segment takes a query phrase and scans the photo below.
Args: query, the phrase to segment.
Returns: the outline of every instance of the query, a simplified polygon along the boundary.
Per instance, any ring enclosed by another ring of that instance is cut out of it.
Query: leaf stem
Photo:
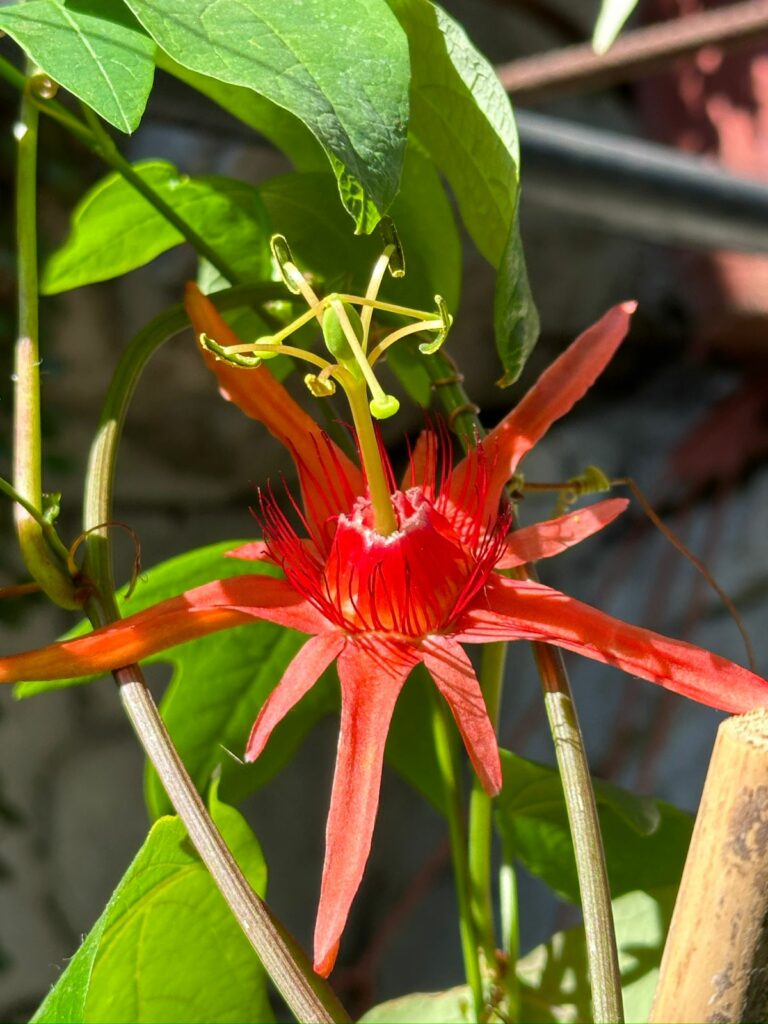
[[[53,601],[64,608],[77,609],[83,606],[60,551],[52,549],[39,521],[42,504],[38,290],[36,193],[37,173],[38,111],[33,97],[34,70],[30,65],[28,77],[22,76],[23,87],[19,116],[14,131],[17,142],[16,198],[17,288],[18,331],[14,358],[14,412],[13,467],[14,488],[19,498],[14,509],[15,526],[23,560],[35,580]]]
[[[477,937],[473,920],[470,892],[469,866],[467,856],[460,774],[461,769],[448,709],[440,695],[433,694],[432,729],[436,755],[443,783],[459,915],[459,925],[461,944],[467,982],[471,990],[476,1021],[482,1020],[485,1003]]]
[[[249,885],[208,812],[173,743],[137,664],[113,671],[123,707],[145,751],[198,852],[235,917],[285,1001],[299,1021],[326,1022],[350,1020],[328,983],[315,974],[305,953]],[[116,369],[102,412],[99,429],[92,447],[86,479],[83,530],[88,531],[86,568],[97,590],[85,608],[95,628],[120,618],[114,598],[114,583],[107,529],[92,530],[111,519],[113,486],[118,445],[129,403],[141,374],[152,355],[167,340],[188,324],[181,304],[160,315],[133,339]],[[262,301],[282,292],[276,284],[252,288],[235,288],[214,297],[221,306],[242,304],[246,294],[257,292]]]
[[[532,643],[558,766],[561,775],[576,860],[587,944],[587,952],[595,1019],[606,1024],[621,1024],[623,1017],[620,977],[609,886],[599,822],[586,752],[568,677],[560,652],[545,644]],[[436,398],[448,415],[449,422],[465,449],[484,433],[476,414],[477,408],[469,399],[463,387],[463,379],[454,364],[442,351],[424,361]],[[533,566],[526,566],[522,575],[536,581],[537,575]]]

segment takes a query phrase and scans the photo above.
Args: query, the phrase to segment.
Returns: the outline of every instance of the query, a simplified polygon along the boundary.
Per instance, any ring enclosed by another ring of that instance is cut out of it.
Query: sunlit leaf
[[[425,993],[415,993],[386,1001],[371,1008],[359,1019],[361,1024],[422,1024],[462,1024],[473,1021],[473,1013],[471,995],[467,986],[463,985],[445,991]]]
[[[8,33],[35,63],[53,79],[92,108],[112,125],[124,132],[132,132],[139,124],[152,86],[154,71],[154,43],[141,29],[119,0],[80,0],[77,4],[56,0],[28,0],[22,3],[0,5],[0,29]]]
[[[647,1021],[658,975],[658,970],[676,895],[676,886],[669,886],[646,892],[630,892],[612,901],[621,974],[625,1019],[636,1024]],[[526,1021],[550,1020],[566,1022],[579,1022],[591,1019],[592,1011],[586,948],[583,927],[579,926],[556,934],[546,943],[531,951],[518,963],[518,976],[524,984],[522,995],[522,1018]],[[542,1017],[535,1015],[543,1008],[550,1010],[552,1015]]]
[[[154,824],[144,844],[114,892],[102,914],[32,1020],[54,1024],[89,1024],[93,1022],[189,1022],[272,1021],[273,1015],[267,998],[265,973],[210,876],[196,854],[179,819],[167,816]],[[211,802],[213,817],[251,885],[263,897],[266,886],[266,866],[258,843],[240,813],[220,802],[214,792]]]
[[[49,259],[44,270],[42,290],[47,294],[54,294],[87,284],[112,278],[143,265],[169,249],[184,242],[184,237],[156,208],[119,174],[113,172],[102,179],[88,191],[73,213],[71,231],[66,241]],[[268,279],[271,271],[268,244],[270,229],[268,218],[256,188],[243,182],[219,176],[193,178],[181,173],[171,163],[151,159],[137,164],[134,168],[142,179],[247,280]]]

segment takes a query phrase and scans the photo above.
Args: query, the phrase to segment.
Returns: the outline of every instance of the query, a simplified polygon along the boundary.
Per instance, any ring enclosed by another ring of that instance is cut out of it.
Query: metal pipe
[[[527,206],[536,205],[580,216],[589,224],[657,243],[768,254],[768,184],[727,172],[713,160],[679,152],[657,144],[529,112],[517,114],[522,157],[523,203]]]

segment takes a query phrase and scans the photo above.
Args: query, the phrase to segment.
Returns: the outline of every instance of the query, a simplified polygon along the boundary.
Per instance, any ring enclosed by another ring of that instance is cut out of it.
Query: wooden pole
[[[768,1020],[768,710],[762,709],[723,721],[718,732],[662,962],[659,980],[649,1024],[699,1024],[703,1022],[752,1022]]]

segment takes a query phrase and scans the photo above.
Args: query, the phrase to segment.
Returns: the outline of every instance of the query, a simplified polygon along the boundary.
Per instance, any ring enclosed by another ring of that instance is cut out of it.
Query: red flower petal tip
[[[340,941],[336,941],[327,951],[321,954],[317,953],[313,965],[314,972],[325,978],[329,976],[335,964],[339,951]]]

